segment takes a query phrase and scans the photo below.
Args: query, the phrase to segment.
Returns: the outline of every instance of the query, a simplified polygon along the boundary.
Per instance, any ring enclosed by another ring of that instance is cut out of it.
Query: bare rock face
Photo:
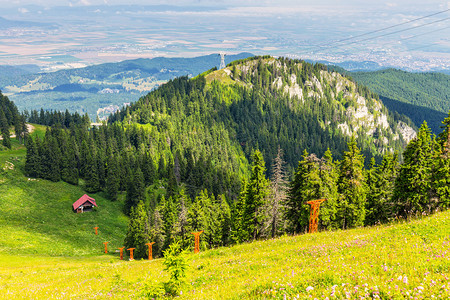
[[[381,153],[393,150],[392,141],[401,141],[404,145],[416,136],[415,130],[403,122],[394,123],[380,99],[364,96],[368,93],[361,94],[358,85],[350,79],[336,72],[330,72],[323,70],[309,74],[303,82],[298,76],[302,71],[302,63],[297,63],[294,67],[294,71],[289,71],[287,65],[276,59],[270,58],[264,61],[278,71],[278,75],[271,84],[273,88],[290,97],[292,101],[288,106],[294,110],[298,109],[307,102],[324,102],[330,105],[330,112],[319,120],[320,126],[325,130],[329,130],[331,134],[339,133],[343,135],[356,137],[362,135],[371,140]],[[239,67],[242,72],[250,72],[250,66],[256,64],[256,61],[250,61]],[[251,83],[246,83],[248,88]]]
[[[415,130],[405,123],[401,121],[399,121],[397,125],[397,127],[404,140],[408,143],[413,139],[416,138],[417,134]]]

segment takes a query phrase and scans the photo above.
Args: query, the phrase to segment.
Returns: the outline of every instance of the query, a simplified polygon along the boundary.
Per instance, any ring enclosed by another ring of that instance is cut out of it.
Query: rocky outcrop
[[[403,140],[404,140],[408,143],[417,136],[417,134],[415,130],[405,123],[401,121],[399,121],[397,125],[397,128],[402,136]]]

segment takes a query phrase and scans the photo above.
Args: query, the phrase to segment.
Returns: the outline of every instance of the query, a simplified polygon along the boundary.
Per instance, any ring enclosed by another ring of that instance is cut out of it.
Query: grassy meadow
[[[188,283],[179,299],[333,299],[446,299],[450,297],[450,210],[423,219],[365,228],[292,236],[216,249],[188,255],[190,265]],[[41,180],[30,180],[22,174],[25,154],[25,149],[14,140],[12,151],[0,151],[0,299],[132,299],[145,298],[151,290],[167,280],[170,276],[163,270],[162,259],[129,261],[121,261],[115,248],[122,246],[128,220],[121,214],[121,202],[110,202],[101,193],[92,195],[97,201],[99,209],[91,213],[73,214],[71,204],[84,193],[81,187]],[[110,253],[103,254],[103,241],[110,241]],[[93,226],[99,226],[99,236],[94,234]],[[42,134],[43,128],[37,127],[35,134]]]

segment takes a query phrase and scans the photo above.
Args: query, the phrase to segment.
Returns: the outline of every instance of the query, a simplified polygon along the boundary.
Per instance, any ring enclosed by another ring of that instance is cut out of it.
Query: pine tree
[[[260,227],[261,227],[264,215],[262,210],[269,192],[269,181],[266,179],[265,174],[266,169],[264,160],[260,151],[254,150],[251,176],[246,188],[247,189],[245,201],[245,213],[244,217],[247,231],[249,232],[250,237],[254,240],[260,237],[261,233]]]
[[[0,109],[0,131],[3,139],[2,142],[3,146],[4,146],[10,149],[11,147],[10,134],[9,130],[9,126],[8,121],[2,109]]]
[[[321,197],[327,200],[320,205],[319,222],[320,226],[327,229],[334,229],[339,227],[336,217],[337,211],[337,204],[339,199],[338,186],[337,184],[339,175],[338,170],[338,163],[334,161],[331,152],[328,148],[321,161],[319,171],[320,176],[321,180],[321,184],[320,193]]]
[[[153,159],[150,153],[146,152],[143,157],[143,165],[142,170],[144,177],[146,186],[152,185],[156,179],[157,176],[156,171],[156,167],[154,163]]]
[[[153,211],[150,216],[151,216],[150,223],[149,236],[151,241],[154,242],[152,250],[154,256],[158,256],[161,255],[164,242],[164,235],[163,226],[162,211],[161,213],[162,208],[161,206],[157,206]]]
[[[86,158],[85,175],[85,190],[90,193],[95,193],[99,191],[100,191],[100,186],[98,172],[97,164],[96,160],[91,153],[88,153]]]
[[[141,201],[146,202],[146,192],[144,178],[142,172],[138,166],[137,168],[132,174],[129,180],[127,187],[127,193],[126,200],[124,208],[127,215],[131,212],[131,208]]]
[[[32,138],[28,138],[26,141],[26,148],[27,150],[25,166],[25,172],[28,176],[36,178],[39,177],[40,171],[40,158],[37,145],[36,146],[36,141]]]
[[[226,246],[230,244],[231,242],[231,231],[232,227],[231,218],[231,211],[227,201],[226,202],[225,196],[221,195],[218,198],[216,211],[218,214],[217,218],[220,231],[220,245],[222,246]]]
[[[294,175],[294,178],[290,185],[285,205],[286,208],[285,213],[285,217],[288,222],[288,230],[292,233],[299,233],[307,231],[309,222],[309,205],[305,202],[312,200],[321,198],[321,182],[319,174],[319,164],[318,166],[319,159],[314,155],[309,155],[306,149],[303,154],[303,160],[299,162],[298,166]]]
[[[442,122],[444,126],[444,131],[439,135],[438,144],[435,149],[434,162],[434,168],[433,185],[436,191],[436,195],[439,200],[439,206],[445,209],[450,207],[450,111],[449,116]]]
[[[366,218],[365,223],[369,225],[374,225],[378,223],[385,223],[394,217],[394,208],[391,200],[399,167],[398,159],[398,155],[389,153],[383,157],[382,161],[379,166],[375,166],[375,160],[372,161],[370,170],[368,171],[367,182],[368,190],[366,206]]]
[[[364,165],[364,158],[359,149],[354,138],[352,138],[348,145],[348,151],[345,151],[340,167],[340,171],[338,183],[338,190],[341,196],[340,202],[338,204],[338,215],[342,228],[350,228],[364,225],[365,213],[366,195],[367,191],[365,181],[363,169]]]
[[[268,204],[270,235],[273,238],[278,235],[280,231],[279,227],[282,220],[283,206],[282,206],[285,201],[287,193],[287,184],[285,167],[285,163],[283,159],[283,152],[279,146],[277,155],[274,161],[272,169],[271,194],[270,201]]]
[[[161,200],[161,204],[162,208],[161,209],[163,224],[164,242],[162,247],[162,251],[168,248],[170,244],[174,241],[175,229],[175,225],[177,221],[177,212],[178,208],[172,197],[167,198],[167,200],[164,196]]]
[[[139,201],[137,205],[131,209],[127,233],[124,242],[125,248],[136,248],[134,252],[134,256],[136,259],[148,257],[148,246],[145,244],[149,242],[148,225],[148,215],[145,210],[145,206],[143,202]]]
[[[66,182],[74,185],[78,185],[78,176],[77,161],[75,151],[75,146],[73,142],[67,142],[63,149],[61,165],[61,179]]]
[[[233,208],[231,212],[232,225],[231,234],[231,238],[234,243],[240,243],[246,241],[250,239],[249,233],[246,226],[245,213],[245,203],[247,195],[247,183],[243,181],[241,193],[239,197],[235,202]]]
[[[185,194],[184,189],[181,189],[179,193],[176,198],[178,202],[178,210],[177,221],[174,227],[175,227],[176,234],[182,248],[186,248],[189,247],[190,234],[189,229],[189,213],[188,211],[190,202],[188,198]]]
[[[424,212],[431,213],[432,208],[431,199],[432,190],[433,164],[432,158],[434,157],[435,141],[431,135],[431,131],[425,121],[420,128],[416,138],[410,141],[403,154],[404,163],[402,164],[396,181],[393,199],[398,209],[397,214],[406,217]]]
[[[112,201],[117,201],[118,197],[119,187],[120,182],[119,181],[118,166],[116,156],[112,155],[108,158],[107,168],[106,187],[106,191],[109,197]]]

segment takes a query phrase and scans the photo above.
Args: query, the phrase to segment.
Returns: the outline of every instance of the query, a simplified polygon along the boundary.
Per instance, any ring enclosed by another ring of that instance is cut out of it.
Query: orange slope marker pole
[[[152,242],[150,243],[146,243],[146,244],[148,247],[148,259],[151,260],[153,259],[152,254],[152,245],[156,242]]]
[[[128,260],[133,261],[134,260],[133,255],[133,251],[136,249],[134,248],[129,248],[126,250],[130,251],[130,259]]]
[[[202,232],[203,234],[203,231],[198,231],[200,232],[192,232],[191,235],[192,233],[195,237],[195,246],[194,253],[199,253],[199,237]]]
[[[103,242],[103,243],[105,247],[104,252],[105,254],[108,253],[107,248],[107,244],[110,242]]]
[[[117,249],[121,250],[120,251],[120,260],[123,260],[123,249],[126,247],[122,247]]]
[[[99,227],[94,227],[95,231],[95,234],[98,235],[98,231],[97,231]]]
[[[318,199],[316,200],[309,201],[306,203],[311,205],[309,224],[309,233],[312,233],[317,231],[318,229],[318,219],[320,204],[328,199]]]

